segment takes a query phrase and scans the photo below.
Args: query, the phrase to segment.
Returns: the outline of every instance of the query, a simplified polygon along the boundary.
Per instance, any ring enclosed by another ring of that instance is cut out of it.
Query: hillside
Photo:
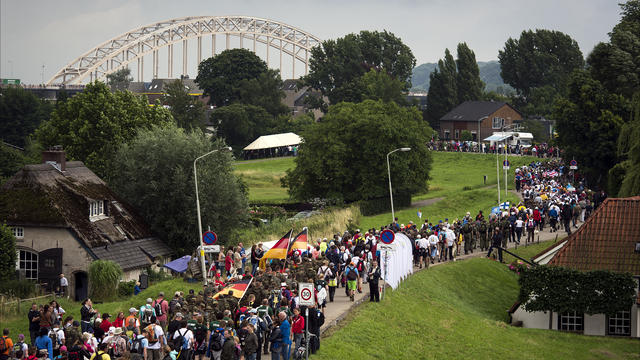
[[[379,303],[365,303],[350,317],[347,324],[323,340],[320,351],[312,359],[498,359],[576,359],[599,358],[628,358],[637,356],[638,344],[636,340],[607,337],[593,337],[554,331],[518,328],[507,325],[507,310],[518,296],[517,275],[508,270],[507,266],[487,259],[476,258],[434,267],[428,270],[418,272],[403,282],[399,290],[387,292],[388,298]]]
[[[495,59],[494,61],[483,62],[483,61],[478,62],[481,80],[485,83],[485,90],[490,91],[495,91],[501,88],[503,92],[510,92],[514,90],[508,85],[504,83],[500,75],[500,63]],[[429,91],[429,76],[435,69],[437,67],[437,63],[425,63],[414,68],[411,79],[413,88],[415,90]]]

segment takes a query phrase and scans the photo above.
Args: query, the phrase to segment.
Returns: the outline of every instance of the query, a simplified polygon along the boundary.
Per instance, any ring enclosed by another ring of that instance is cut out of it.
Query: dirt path
[[[437,197],[439,198],[435,198],[417,201],[416,202],[412,202],[411,207],[423,207],[431,205],[435,203],[444,199],[444,197]]]

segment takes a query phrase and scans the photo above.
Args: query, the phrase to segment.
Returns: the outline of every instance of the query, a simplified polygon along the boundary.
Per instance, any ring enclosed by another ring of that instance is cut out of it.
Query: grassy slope
[[[280,158],[252,161],[242,161],[234,163],[235,173],[243,178],[249,188],[249,202],[264,202],[275,203],[286,202],[289,200],[289,196],[285,188],[280,187],[280,178],[285,175],[286,170],[295,166],[293,157]]]
[[[155,284],[146,289],[136,296],[132,296],[128,299],[124,300],[99,304],[94,303],[94,307],[101,313],[108,312],[114,320],[118,312],[122,311],[128,316],[128,309],[132,307],[138,308],[145,304],[146,298],[150,297],[155,299],[159,292],[164,291],[166,299],[171,299],[176,291],[182,291],[188,293],[189,288],[197,291],[202,289],[201,283],[187,283],[180,279],[173,279]],[[23,303],[21,306],[21,314],[16,314],[7,318],[2,318],[1,328],[9,327],[11,334],[14,338],[20,333],[25,334],[28,340],[29,337],[27,315],[30,304]],[[76,320],[80,321],[80,312],[81,304],[63,299],[59,299],[60,304],[66,312],[66,315],[72,315]],[[44,303],[44,301],[39,302]]]
[[[636,340],[586,336],[543,330],[508,327],[506,310],[511,306],[518,293],[517,276],[503,265],[490,260],[476,258],[435,267],[415,274],[403,283],[397,291],[387,292],[387,299],[380,303],[366,303],[358,308],[350,322],[323,341],[320,352],[312,359],[400,359],[423,358],[511,359],[624,358],[637,355],[639,345]]]

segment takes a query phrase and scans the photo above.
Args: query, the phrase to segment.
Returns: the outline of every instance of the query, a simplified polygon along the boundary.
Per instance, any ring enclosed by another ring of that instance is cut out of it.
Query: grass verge
[[[420,359],[429,358],[510,359],[627,358],[637,356],[638,344],[636,340],[605,337],[593,337],[546,330],[515,328],[506,324],[507,315],[506,311],[517,297],[518,292],[517,275],[507,269],[505,265],[486,259],[476,258],[435,267],[415,274],[405,281],[398,290],[387,292],[387,299],[379,303],[366,303],[356,309],[351,321],[323,341],[320,351],[312,359]]]
[[[286,170],[295,167],[293,156],[292,157],[278,158],[271,159],[235,162],[233,166],[235,174],[241,176],[249,188],[249,201],[253,203],[255,202],[272,203],[282,203],[290,201],[287,189],[280,186],[280,179],[286,175]]]

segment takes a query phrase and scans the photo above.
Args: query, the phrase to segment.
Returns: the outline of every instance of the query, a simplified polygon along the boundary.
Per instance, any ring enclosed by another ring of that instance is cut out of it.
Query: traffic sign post
[[[204,250],[204,253],[208,253],[206,254],[213,253],[219,253],[220,251],[220,245],[206,245],[202,247],[198,247],[201,249],[199,250]]]
[[[203,241],[204,245],[215,245],[215,244],[217,241],[217,235],[212,231],[208,231],[203,234]]]
[[[393,251],[393,247],[392,245],[395,239],[395,234],[393,231],[386,229],[381,232],[380,236],[380,240],[383,244],[380,245],[380,249],[384,251],[384,263],[385,267],[384,278],[384,284],[382,298],[384,301],[385,295],[385,291],[387,283],[389,251]]]
[[[570,169],[573,170],[577,170],[578,168],[578,164],[576,160],[571,160],[570,163]]]
[[[505,170],[509,170],[510,168],[510,162],[508,160],[504,160],[503,163],[503,169]]]
[[[299,299],[300,297],[299,306],[306,306],[305,313],[305,324],[306,346],[306,357],[308,360],[309,346],[309,342],[310,338],[308,330],[309,316],[309,306],[315,306],[314,287],[313,283],[299,283]]]

